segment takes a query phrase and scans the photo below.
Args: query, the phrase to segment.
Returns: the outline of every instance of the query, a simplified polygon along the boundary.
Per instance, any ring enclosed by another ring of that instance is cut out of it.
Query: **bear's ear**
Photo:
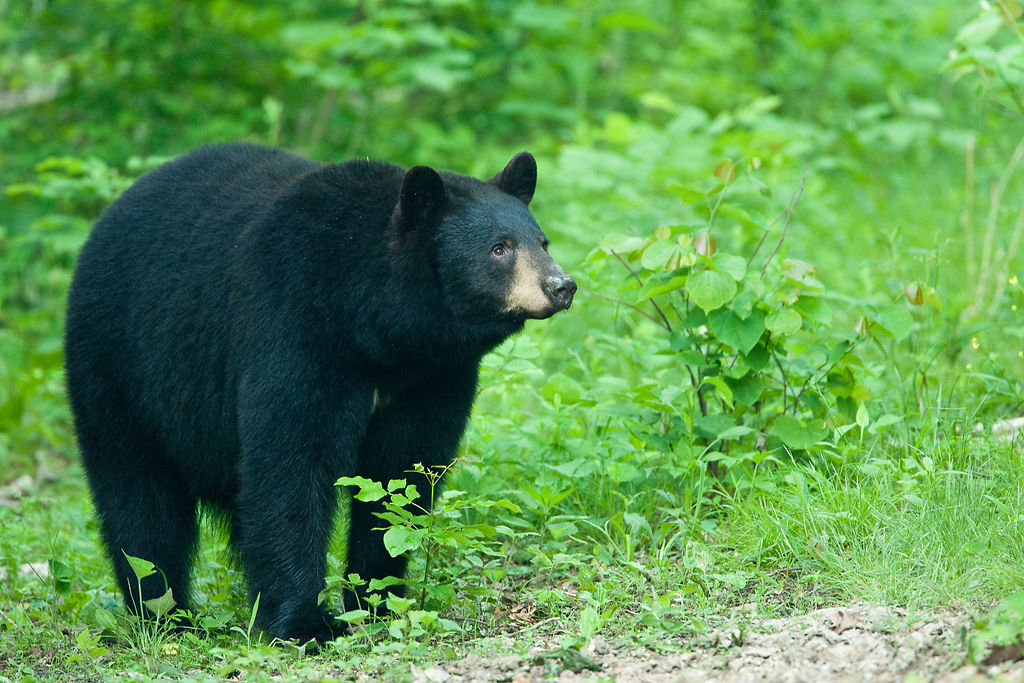
[[[522,201],[525,205],[529,205],[535,191],[537,179],[537,168],[535,158],[528,152],[520,152],[513,157],[504,170],[499,173],[487,182]]]
[[[446,204],[446,191],[441,177],[434,169],[424,166],[415,166],[407,171],[404,177],[399,201],[395,211],[394,220],[400,235],[405,236],[424,226],[431,224],[440,216]]]

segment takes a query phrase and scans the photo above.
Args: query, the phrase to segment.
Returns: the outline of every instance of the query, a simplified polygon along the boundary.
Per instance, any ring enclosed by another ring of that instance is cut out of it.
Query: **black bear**
[[[358,474],[379,481],[402,476],[415,463],[434,466],[452,461],[470,413],[482,356],[525,324],[570,307],[577,284],[547,253],[548,241],[527,208],[536,187],[536,163],[522,152],[488,182],[420,166],[409,169],[368,159],[325,165],[257,145],[233,144],[202,147],[143,176],[103,213],[82,250],[70,290],[66,326],[66,374],[77,437],[108,553],[127,604],[135,610],[170,587],[179,606],[187,607],[199,507],[225,518],[253,597],[260,595],[258,622],[272,637],[325,640],[339,633],[331,614],[317,602],[325,580],[327,546],[337,506],[336,478]],[[352,502],[347,570],[368,578],[402,574],[406,562],[385,552],[372,504]],[[162,571],[137,585],[124,554],[150,560]]]

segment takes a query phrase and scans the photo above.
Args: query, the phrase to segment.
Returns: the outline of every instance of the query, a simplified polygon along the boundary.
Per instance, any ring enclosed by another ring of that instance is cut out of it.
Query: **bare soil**
[[[1012,661],[989,667],[974,667],[965,662],[963,636],[971,621],[965,614],[908,614],[902,609],[859,603],[841,607],[830,607],[799,616],[779,619],[751,617],[736,621],[743,626],[729,626],[697,639],[665,643],[663,651],[623,646],[595,637],[583,655],[601,670],[583,669],[576,673],[570,669],[581,662],[563,661],[540,645],[527,656],[467,657],[461,660],[425,668],[413,666],[412,677],[418,683],[494,682],[529,683],[544,681],[632,681],[677,683],[773,681],[788,682],[938,681],[944,683],[991,680],[1024,683],[1024,661]]]

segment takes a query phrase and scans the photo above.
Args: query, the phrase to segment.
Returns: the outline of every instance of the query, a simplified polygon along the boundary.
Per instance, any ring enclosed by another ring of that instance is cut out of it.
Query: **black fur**
[[[400,477],[417,461],[429,466],[451,462],[470,414],[481,356],[522,327],[526,317],[544,317],[569,306],[576,285],[543,251],[544,237],[526,208],[537,178],[533,158],[522,154],[488,183],[419,166],[410,170],[371,160],[323,166],[277,150],[247,144],[203,147],[144,176],[107,210],[83,248],[70,292],[66,333],[67,380],[80,448],[108,552],[130,608],[164,592],[160,575],[144,580],[140,597],[123,553],[151,560],[162,570],[180,605],[188,606],[189,577],[197,539],[197,506],[203,504],[225,515],[253,597],[260,595],[259,623],[273,636],[325,640],[337,633],[333,618],[316,600],[324,585],[326,549],[337,506],[336,478],[356,474],[379,480]],[[543,311],[506,310],[513,261],[491,253],[500,240],[543,262],[543,278],[561,277],[568,283]],[[347,571],[369,578],[403,574],[405,560],[385,553],[372,504],[353,502]]]

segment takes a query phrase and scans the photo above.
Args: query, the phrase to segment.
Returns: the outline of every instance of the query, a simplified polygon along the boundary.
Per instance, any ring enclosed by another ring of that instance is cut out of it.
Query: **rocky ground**
[[[937,681],[948,683],[990,680],[1024,682],[1024,663],[1015,652],[1001,658],[1017,659],[975,668],[964,660],[963,631],[971,624],[968,615],[908,614],[902,609],[855,603],[845,607],[830,607],[799,616],[780,619],[749,618],[742,628],[728,627],[688,643],[667,643],[663,653],[644,648],[625,648],[595,637],[581,658],[539,647],[529,656],[468,657],[462,660],[428,668],[413,667],[413,679],[418,683],[494,682],[527,683],[544,680],[571,681],[632,681],[678,683],[771,681],[821,683],[831,681]]]

